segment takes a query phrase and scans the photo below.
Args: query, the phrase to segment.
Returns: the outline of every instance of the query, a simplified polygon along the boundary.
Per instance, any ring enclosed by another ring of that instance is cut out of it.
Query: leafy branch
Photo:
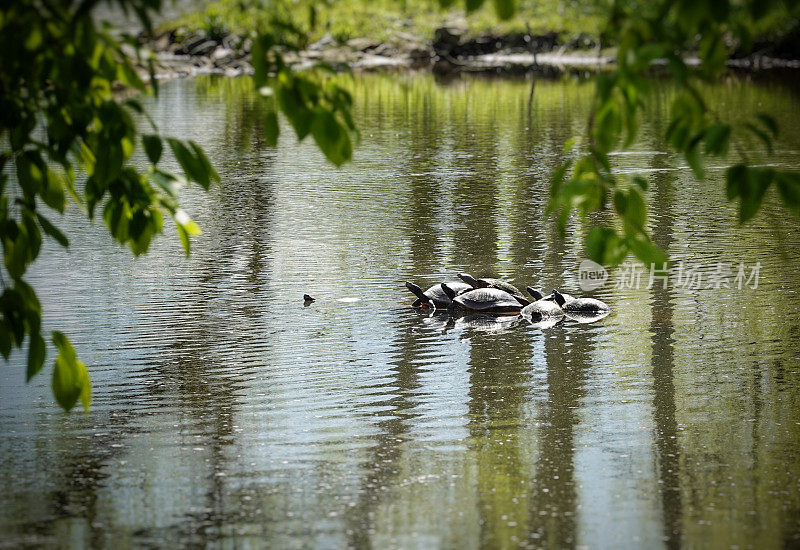
[[[773,140],[778,136],[778,123],[766,113],[759,113],[738,127],[722,122],[697,89],[700,84],[717,79],[725,69],[728,56],[728,43],[749,46],[751,29],[768,13],[778,8],[778,2],[751,1],[740,5],[721,0],[664,1],[647,5],[616,0],[612,9],[604,37],[618,46],[616,70],[596,75],[597,93],[589,119],[585,154],[576,159],[570,158],[556,171],[552,180],[550,212],[556,212],[560,231],[564,231],[571,212],[576,209],[583,220],[591,213],[611,206],[622,223],[622,230],[601,226],[592,228],[586,238],[587,254],[595,261],[608,265],[620,264],[630,252],[646,264],[664,265],[668,259],[665,253],[651,241],[646,229],[646,203],[642,194],[647,188],[647,180],[639,175],[626,180],[614,174],[609,152],[630,146],[636,138],[639,114],[652,92],[651,74],[655,64],[663,65],[679,89],[670,109],[670,122],[666,134],[669,145],[683,156],[696,177],[701,180],[705,177],[704,160],[706,156],[726,157],[732,144],[739,161],[726,170],[726,192],[729,201],[739,200],[739,221],[744,224],[757,213],[768,189],[775,184],[785,205],[796,213],[800,213],[800,173],[752,166],[740,142],[745,131],[762,141],[768,154],[772,154]],[[692,51],[699,57],[699,65],[693,69],[685,59]],[[784,8],[794,13],[798,11],[796,2],[785,2]]]

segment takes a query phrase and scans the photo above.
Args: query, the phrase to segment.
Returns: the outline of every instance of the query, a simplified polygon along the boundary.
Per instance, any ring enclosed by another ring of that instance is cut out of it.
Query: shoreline
[[[614,49],[604,50],[579,48],[575,42],[559,44],[554,33],[541,36],[518,35],[477,37],[468,39],[449,28],[437,29],[433,43],[427,43],[408,33],[399,33],[390,40],[381,43],[359,37],[340,44],[327,36],[302,51],[285,53],[283,58],[292,66],[302,69],[322,62],[337,69],[363,71],[394,70],[428,70],[438,73],[513,73],[539,72],[556,75],[572,71],[597,71],[616,65]],[[155,55],[155,75],[158,80],[211,74],[238,76],[253,73],[250,55],[250,38],[241,35],[207,36],[201,32],[180,34],[174,30],[149,39],[139,37],[142,45]],[[765,55],[753,55],[745,57],[731,57],[727,62],[729,69],[752,72],[779,69],[800,69],[800,60],[775,58]],[[686,57],[687,65],[694,66],[700,62],[696,57]]]

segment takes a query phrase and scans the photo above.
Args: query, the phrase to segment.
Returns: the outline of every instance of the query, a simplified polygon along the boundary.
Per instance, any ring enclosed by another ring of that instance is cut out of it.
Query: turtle
[[[411,282],[406,282],[404,286],[418,298],[412,305],[413,307],[430,308],[432,305],[434,309],[445,309],[451,306],[452,301],[442,289],[440,284],[433,285],[425,291],[415,284]],[[466,283],[459,281],[453,281],[446,283],[455,291],[456,295],[470,290],[473,288]]]
[[[519,313],[523,306],[514,296],[509,293],[499,289],[493,288],[481,288],[473,289],[461,294],[457,294],[449,285],[449,283],[442,283],[441,288],[452,301],[451,309],[455,309],[488,313],[511,313],[515,314]]]
[[[530,302],[522,293],[522,292],[513,285],[500,279],[492,278],[481,278],[477,279],[467,273],[458,273],[457,275],[461,280],[470,285],[475,289],[484,288],[493,288],[505,291],[516,298],[518,302],[524,306],[527,306]]]
[[[537,321],[548,318],[563,318],[564,312],[558,304],[549,297],[545,298],[541,293],[531,287],[526,287],[526,289],[535,300],[535,301],[524,307],[520,313],[525,317]]]
[[[569,300],[557,290],[553,290],[552,295],[555,301],[563,310],[567,314],[593,314],[606,313],[610,312],[610,307],[602,301],[592,298],[580,298]]]

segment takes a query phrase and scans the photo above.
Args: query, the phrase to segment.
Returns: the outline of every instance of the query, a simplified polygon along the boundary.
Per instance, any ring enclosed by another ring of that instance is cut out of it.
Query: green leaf
[[[176,226],[182,245],[187,256],[189,256],[191,247],[190,242],[190,236],[198,235],[202,232],[200,228],[189,216],[185,211],[180,209],[175,212],[173,217],[176,223]]]
[[[31,334],[29,346],[29,350],[26,374],[26,381],[30,381],[41,369],[44,363],[46,356],[46,347],[45,340],[38,331],[34,334]]]
[[[588,257],[592,260],[602,265],[612,266],[617,265],[623,261],[628,252],[624,242],[612,228],[604,227],[594,227],[590,231],[586,238],[585,244]]]
[[[289,83],[277,86],[276,93],[276,97],[279,108],[285,115],[294,128],[299,141],[303,139],[309,134],[314,118],[314,113],[306,104],[303,95],[298,88]]]
[[[773,138],[778,136],[779,130],[778,125],[775,119],[771,116],[765,113],[759,113],[756,115],[759,120],[771,133]]]
[[[143,135],[142,140],[143,146],[150,162],[154,165],[158,163],[161,157],[163,149],[162,138],[158,135]]]
[[[648,190],[648,180],[645,178],[641,176],[635,176],[632,178],[634,183],[638,186],[644,191]]]
[[[339,166],[350,159],[352,154],[349,137],[344,127],[329,110],[319,107],[316,112],[312,126],[311,131],[316,143],[328,159],[334,165]]]
[[[174,174],[155,169],[149,174],[150,181],[154,183],[171,197],[177,199],[184,182],[183,178],[178,179]]]
[[[210,180],[218,182],[220,181],[220,177],[210,162],[202,148],[193,141],[191,140],[188,142],[197,160],[200,164]],[[203,188],[208,190],[208,184]]]
[[[627,209],[624,217],[626,222],[630,223],[635,228],[639,230],[643,229],[646,221],[647,209],[644,199],[642,195],[637,188],[632,188],[628,190],[627,201]]]
[[[728,169],[726,176],[727,180],[726,194],[729,201],[738,197],[740,201],[739,212],[739,220],[742,225],[758,212],[764,196],[772,182],[776,177],[776,172],[769,168],[754,168],[739,164]]]
[[[702,155],[701,155],[698,141],[696,141],[686,149],[684,155],[690,167],[698,179],[704,179],[704,167]]]
[[[485,0],[465,0],[465,8],[468,13],[472,12],[480,8],[483,4]]]
[[[253,42],[251,53],[251,60],[254,70],[254,81],[257,89],[265,85],[268,77],[269,70],[266,58],[267,54],[274,45],[274,39],[273,35],[267,33],[258,35]]]
[[[59,351],[56,359],[53,372],[52,385],[53,394],[61,407],[68,411],[77,403],[79,398],[82,402],[87,411],[90,403],[90,384],[87,370],[85,364],[78,360],[74,349],[65,335],[58,331],[52,331],[53,341]]]
[[[94,170],[92,175],[97,182],[104,186],[117,177],[122,169],[123,157],[123,152],[121,142],[107,139],[101,139],[95,151],[95,159]]]
[[[12,345],[12,330],[8,326],[8,321],[4,319],[0,326],[0,352],[3,356],[7,361],[11,353]]]
[[[37,211],[36,216],[38,221],[45,233],[57,241],[62,247],[66,248],[69,246],[69,242],[66,236],[56,227],[52,223],[39,213]]]
[[[726,197],[729,202],[742,194],[748,176],[748,167],[743,164],[738,164],[729,168],[726,172]]]
[[[116,78],[125,86],[142,91],[144,91],[146,87],[144,83],[130,64],[126,61],[117,64],[117,71]]]
[[[44,187],[41,192],[41,196],[46,205],[63,214],[66,204],[66,198],[67,176],[50,168],[48,168]]]
[[[280,130],[276,111],[270,111],[265,115],[264,126],[265,137],[267,144],[273,147],[277,146],[278,138]]]
[[[775,179],[779,193],[785,205],[796,213],[800,215],[800,174],[791,172],[776,172]]]
[[[703,37],[700,44],[700,56],[702,61],[702,65],[709,75],[715,76],[725,69],[727,58],[727,51],[725,47],[723,37],[718,33],[712,32],[708,32]]]
[[[514,15],[515,11],[514,0],[493,0],[494,8],[497,15],[499,19],[504,20],[508,20]]]
[[[774,170],[761,168],[751,168],[747,171],[749,176],[744,187],[744,191],[740,196],[739,220],[740,224],[744,224],[758,212],[764,196],[774,178]]]
[[[730,125],[718,123],[710,125],[705,131],[705,152],[708,154],[722,156],[726,155],[729,147],[731,129]]]
[[[173,138],[168,138],[167,140],[174,155],[188,179],[196,182],[206,189],[210,187],[211,174],[208,171],[203,161],[195,156],[181,141]]]
[[[743,124],[748,130],[759,138],[764,144],[767,150],[768,154],[772,155],[773,149],[772,138],[765,132],[753,124],[748,122]]]
[[[185,253],[187,257],[190,255],[191,245],[188,233],[184,227],[180,224],[176,224],[176,229],[178,233],[181,243],[184,249]]]
[[[27,235],[27,249],[26,254],[27,256],[25,260],[28,263],[33,262],[38,256],[41,246],[42,236],[32,211],[25,209],[22,216],[22,220],[25,227],[25,232]]]
[[[669,262],[669,258],[665,252],[648,238],[647,235],[642,232],[637,235],[629,237],[626,241],[631,252],[641,261],[647,266],[654,265],[660,267]]]
[[[39,154],[28,151],[16,158],[16,168],[19,185],[27,196],[32,196],[39,192],[43,185],[45,175]]]
[[[622,121],[618,107],[615,101],[609,99],[599,108],[595,116],[595,122],[594,135],[597,141],[598,147],[601,152],[611,151],[616,145],[618,141],[622,126]]]
[[[620,217],[624,217],[626,215],[627,207],[627,197],[623,190],[615,190],[613,197],[613,201],[615,209]]]

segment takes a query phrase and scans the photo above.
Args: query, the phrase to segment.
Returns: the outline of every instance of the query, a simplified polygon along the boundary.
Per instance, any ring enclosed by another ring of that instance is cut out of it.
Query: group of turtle
[[[466,273],[458,273],[459,281],[450,281],[435,285],[424,291],[412,282],[406,282],[406,286],[417,298],[412,307],[434,310],[442,309],[495,314],[518,314],[535,321],[560,319],[566,316],[579,320],[595,320],[603,317],[610,312],[609,306],[602,301],[592,298],[576,298],[568,294],[555,290],[548,296],[529,286],[525,288],[533,300],[528,299],[521,291],[511,284],[500,279],[490,278],[475,278]]]

